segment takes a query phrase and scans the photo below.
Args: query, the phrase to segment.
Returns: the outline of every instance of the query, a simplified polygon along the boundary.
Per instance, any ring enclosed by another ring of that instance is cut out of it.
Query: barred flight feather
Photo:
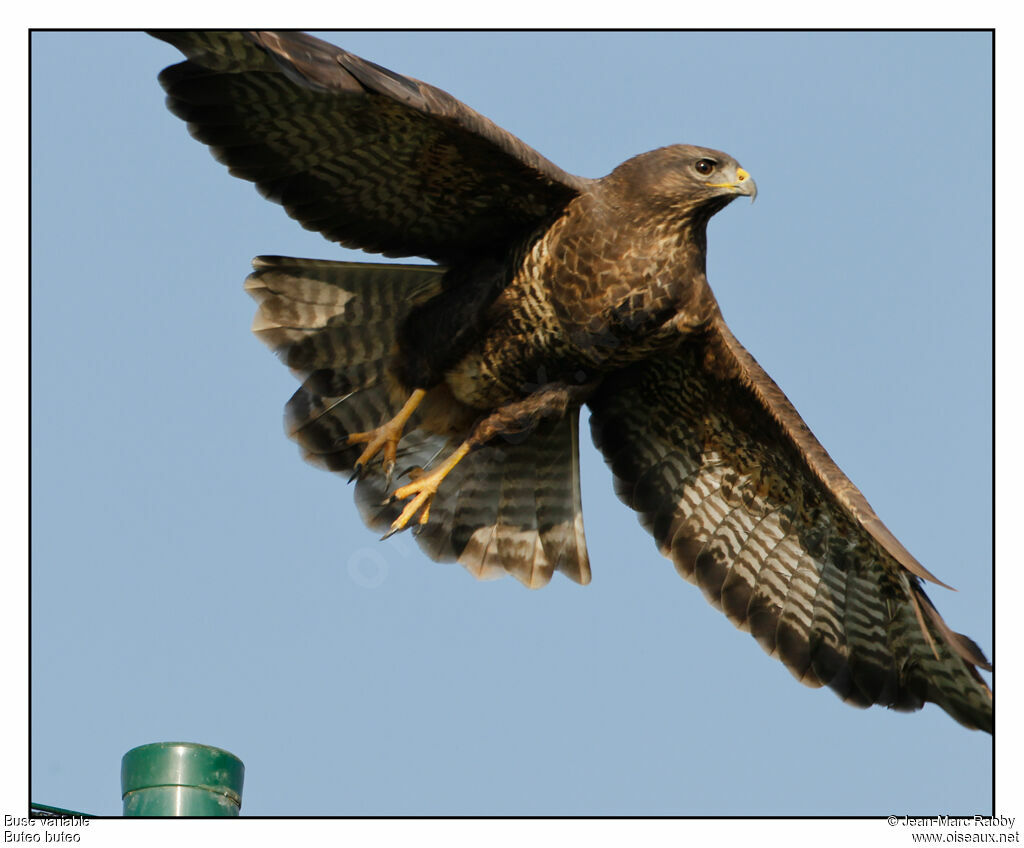
[[[974,643],[949,629],[922,592],[916,575],[887,546],[889,535],[864,501],[835,496],[851,488],[777,388],[720,323],[704,338],[682,345],[675,353],[633,366],[609,378],[591,401],[593,437],[614,472],[616,492],[635,511],[682,576],[699,586],[707,599],[808,686],[829,686],[846,702],[861,708],[875,703],[907,711],[932,700],[966,726],[992,730],[991,694],[973,665],[987,665]]]

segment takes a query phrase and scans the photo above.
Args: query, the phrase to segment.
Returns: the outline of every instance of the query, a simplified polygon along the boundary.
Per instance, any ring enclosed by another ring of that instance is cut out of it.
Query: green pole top
[[[241,760],[229,752],[215,747],[186,742],[163,742],[144,745],[132,749],[123,756],[121,766],[121,782],[124,816],[237,816],[240,808],[245,768]]]

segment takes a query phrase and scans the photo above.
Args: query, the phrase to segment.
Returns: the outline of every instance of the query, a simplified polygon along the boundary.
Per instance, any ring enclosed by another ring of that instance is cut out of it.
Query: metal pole
[[[219,748],[186,742],[164,742],[144,745],[132,749],[123,756],[121,766],[121,784],[124,816],[238,816],[240,808],[245,766],[239,758]]]

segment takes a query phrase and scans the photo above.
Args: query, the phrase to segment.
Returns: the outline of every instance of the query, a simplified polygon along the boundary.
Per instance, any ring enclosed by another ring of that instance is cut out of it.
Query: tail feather
[[[286,430],[300,445],[307,460],[330,471],[351,472],[364,446],[347,444],[349,434],[373,429],[394,415],[405,399],[388,366],[396,348],[398,327],[411,310],[441,292],[443,268],[431,266],[351,263],[259,256],[245,287],[260,304],[252,329],[303,381],[286,406]],[[578,409],[561,419],[542,421],[529,435],[513,440],[498,439],[473,451],[450,472],[431,504],[429,522],[415,531],[418,545],[434,560],[458,561],[478,578],[489,579],[510,573],[530,588],[545,585],[557,569],[581,584],[591,579],[583,532],[579,485]],[[444,385],[432,389],[408,423],[398,449],[394,486],[402,484],[402,472],[414,467],[428,468],[447,457],[468,434],[477,414],[457,402]],[[399,514],[404,504],[388,502],[390,494],[380,463],[370,463],[356,485],[355,498],[364,522],[374,530],[385,531]]]
[[[509,443],[499,439],[468,454],[448,475],[431,503],[429,523],[415,531],[418,544],[433,560],[458,562],[479,579],[495,579],[510,573],[530,589],[545,586],[557,570],[581,585],[591,580],[583,530],[575,436],[577,429],[577,413],[568,413],[563,419],[542,422],[523,442]],[[381,474],[371,474],[360,479],[355,494],[363,519],[371,528],[383,532],[399,514],[403,504],[386,502],[388,494]],[[428,435],[419,429],[403,439],[401,449],[408,452],[398,467],[413,465],[425,467],[439,463],[457,447],[459,440]],[[562,501],[565,505],[557,509],[544,504]]]

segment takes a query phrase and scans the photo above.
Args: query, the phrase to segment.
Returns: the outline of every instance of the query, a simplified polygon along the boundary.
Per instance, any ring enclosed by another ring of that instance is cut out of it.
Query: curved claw
[[[382,467],[385,477],[385,489],[390,488],[393,476],[393,471],[395,466],[395,462],[389,459],[385,459],[382,463]],[[357,461],[347,482],[351,483],[362,478],[366,469],[366,463]]]
[[[436,492],[436,485],[426,487],[424,491],[419,492],[405,507],[400,515],[392,524],[389,530],[381,537],[382,541],[407,528],[409,522],[418,511],[422,510],[416,525],[413,529],[414,533],[423,527],[429,519],[431,503]],[[386,503],[392,503],[395,499],[394,494]]]
[[[391,503],[401,499],[412,498],[392,524],[389,532],[384,539],[406,527],[417,512],[421,513],[418,519],[418,525],[425,525],[429,519],[431,502],[441,483],[458,462],[470,451],[471,445],[467,440],[439,466],[428,474],[418,467],[408,470],[413,481],[395,490],[387,502]]]
[[[347,445],[366,444],[365,448],[355,462],[349,483],[361,477],[370,461],[383,451],[382,466],[389,487],[397,455],[397,449],[407,422],[425,395],[425,389],[415,389],[402,408],[394,417],[373,430],[349,434],[346,441]]]

